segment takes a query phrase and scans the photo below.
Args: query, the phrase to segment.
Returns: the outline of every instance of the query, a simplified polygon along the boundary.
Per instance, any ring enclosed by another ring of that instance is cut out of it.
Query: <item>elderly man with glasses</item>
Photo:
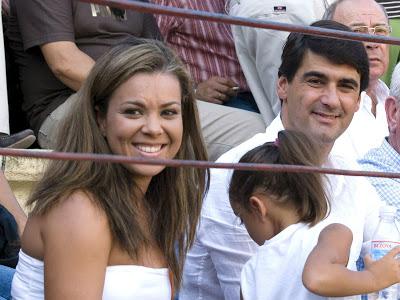
[[[356,159],[361,158],[371,149],[379,146],[383,138],[388,135],[388,125],[386,120],[385,107],[385,101],[389,94],[389,90],[386,84],[379,78],[387,71],[389,58],[389,45],[369,42],[363,42],[368,55],[370,67],[369,72],[369,84],[366,90],[362,93],[361,98],[359,111],[355,114],[352,122],[347,131],[338,140],[336,144],[339,152],[346,153]],[[388,16],[384,7],[373,0],[337,0],[327,8],[324,18],[336,21],[344,24],[350,27],[354,32],[384,36],[389,36],[392,30],[389,25]],[[349,144],[353,146],[349,150]]]

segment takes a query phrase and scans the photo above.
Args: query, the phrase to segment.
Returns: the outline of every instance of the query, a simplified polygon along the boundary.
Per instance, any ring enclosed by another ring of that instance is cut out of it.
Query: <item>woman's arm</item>
[[[17,223],[19,236],[21,237],[26,223],[27,218],[25,214],[14,195],[2,171],[0,171],[0,204],[4,206],[14,217]]]
[[[350,270],[346,268],[349,256],[350,248],[352,241],[352,233],[349,228],[341,224],[331,224],[321,231],[318,242],[309,256],[306,262],[303,273],[303,283],[307,289],[316,294],[328,297],[339,297],[363,294],[377,291],[400,281],[400,264],[394,257],[400,253],[400,247],[392,250],[384,257],[380,260],[374,262],[368,255],[366,258],[366,270],[359,272]]]
[[[91,201],[88,195],[78,191],[55,207],[43,217],[41,227],[43,243],[45,294],[45,299],[101,299],[104,285],[105,273],[108,262],[111,245],[111,235],[105,213]]]

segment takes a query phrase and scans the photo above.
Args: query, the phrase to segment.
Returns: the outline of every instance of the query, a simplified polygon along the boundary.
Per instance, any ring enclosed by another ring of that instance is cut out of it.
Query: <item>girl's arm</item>
[[[349,228],[341,224],[331,224],[321,231],[318,242],[309,256],[306,262],[303,273],[303,285],[312,292],[319,295],[327,297],[339,297],[364,294],[380,290],[400,281],[400,263],[395,257],[400,251],[400,247],[394,249],[380,260],[374,262],[368,255],[365,259],[366,269],[360,272],[350,270],[346,268],[349,256],[350,248],[352,241],[352,233]]]
[[[80,192],[75,192],[61,203],[49,211],[41,220],[41,227],[44,251],[43,250],[45,291],[45,299],[55,299],[59,300],[72,299],[101,299],[104,285],[105,274],[111,248],[111,235],[105,213],[93,203],[87,194]]]

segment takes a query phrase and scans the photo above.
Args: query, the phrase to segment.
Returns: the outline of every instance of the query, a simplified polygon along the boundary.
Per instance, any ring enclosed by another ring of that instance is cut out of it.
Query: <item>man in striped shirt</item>
[[[196,95],[198,99],[218,104],[224,104],[227,100],[235,94],[233,88],[238,87],[243,91],[248,91],[248,87],[237,58],[233,42],[230,26],[226,24],[199,20],[194,20],[164,15],[155,15],[161,32],[167,44],[174,48],[186,64],[197,86]],[[199,0],[191,0],[187,1],[177,0],[154,0],[155,3],[170,6],[211,12],[224,13],[225,0],[213,0],[209,1]]]

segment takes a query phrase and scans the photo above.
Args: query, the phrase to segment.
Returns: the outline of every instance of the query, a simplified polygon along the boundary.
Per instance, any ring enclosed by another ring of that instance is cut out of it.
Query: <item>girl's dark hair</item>
[[[229,189],[229,193],[230,201],[237,203],[249,210],[250,208],[248,199],[256,192],[264,193],[270,195],[278,204],[290,206],[296,209],[301,222],[305,222],[314,225],[326,217],[329,212],[329,201],[324,189],[323,175],[315,173],[299,173],[277,172],[234,170]],[[280,164],[314,166],[318,165],[320,161],[316,147],[303,133],[285,130],[278,133],[278,139],[274,142],[268,142],[250,151],[243,156],[239,162],[243,163]]]

